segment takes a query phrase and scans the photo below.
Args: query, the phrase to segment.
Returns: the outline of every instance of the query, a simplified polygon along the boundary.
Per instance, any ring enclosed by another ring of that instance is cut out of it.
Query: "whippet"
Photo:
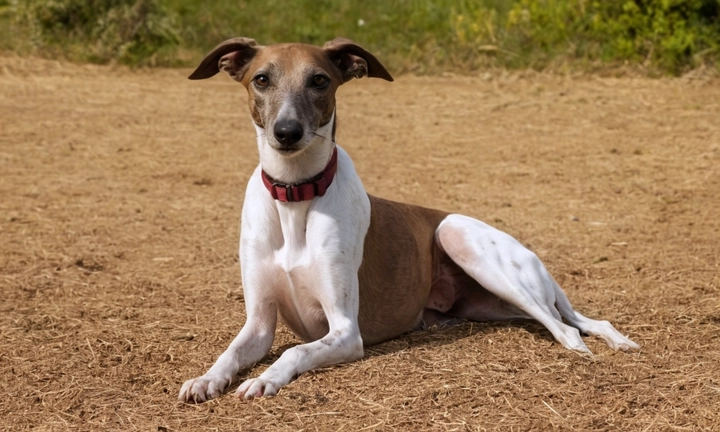
[[[247,398],[273,395],[296,376],[314,368],[361,359],[364,346],[379,343],[413,330],[456,320],[488,321],[532,318],[542,323],[565,348],[589,354],[580,333],[599,336],[613,349],[626,350],[640,347],[617,331],[609,322],[592,320],[573,310],[569,300],[537,256],[508,235],[474,218],[381,199],[367,194],[348,154],[335,143],[335,92],[342,83],[365,76],[394,80],[381,63],[369,52],[347,39],[337,38],[321,47],[299,44],[261,46],[248,37],[225,40],[208,54],[189,79],[207,79],[223,70],[248,89],[250,114],[256,129],[260,164],[249,179],[242,214],[240,249],[242,277],[247,320],[237,336],[204,375],[184,382],[179,394],[179,401],[202,402],[218,396],[230,386],[239,371],[261,360],[272,346],[278,315],[304,343],[288,349],[262,374],[241,384],[235,395]]]

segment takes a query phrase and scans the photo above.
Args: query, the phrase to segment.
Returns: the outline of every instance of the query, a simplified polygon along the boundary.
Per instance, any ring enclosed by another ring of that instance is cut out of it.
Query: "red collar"
[[[311,200],[317,196],[323,196],[332,182],[337,170],[337,147],[335,147],[329,162],[322,172],[307,181],[297,184],[287,184],[278,182],[270,177],[263,169],[261,176],[264,184],[274,199],[283,202],[293,202]]]

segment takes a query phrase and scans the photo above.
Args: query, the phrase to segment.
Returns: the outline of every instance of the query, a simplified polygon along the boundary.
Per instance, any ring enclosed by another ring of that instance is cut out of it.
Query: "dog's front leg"
[[[208,371],[202,376],[186,381],[181,388],[178,399],[184,402],[191,402],[200,403],[220,396],[231,384],[238,371],[251,366],[258,361],[262,359],[269,350],[273,341],[274,325],[270,328],[261,322],[248,320],[236,337]]]
[[[320,299],[328,321],[329,330],[327,335],[316,341],[296,346],[285,351],[278,360],[257,378],[245,381],[236,391],[236,396],[247,398],[276,395],[279,389],[304,372],[320,367],[357,360],[363,357],[363,343],[357,320],[359,300],[359,291],[356,272],[351,281],[335,279],[327,282],[329,290],[323,288],[322,293],[331,294],[330,298]]]
[[[220,396],[232,383],[236,375],[240,370],[250,367],[264,357],[272,346],[277,320],[277,304],[272,297],[272,290],[267,288],[271,285],[271,279],[263,278],[264,272],[243,270],[243,281],[247,318],[245,324],[239,333],[208,371],[202,376],[186,381],[181,388],[178,399],[184,402],[191,402],[200,403]],[[253,268],[252,254],[248,253],[251,257],[243,262],[247,269]]]

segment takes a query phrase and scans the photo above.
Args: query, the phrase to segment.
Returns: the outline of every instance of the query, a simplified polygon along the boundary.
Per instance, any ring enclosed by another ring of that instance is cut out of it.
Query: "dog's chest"
[[[306,230],[307,222],[307,212],[293,207],[293,211],[286,212],[280,211],[281,223],[284,241],[282,247],[275,251],[273,259],[278,274],[276,290],[280,315],[293,332],[305,340],[315,340],[325,335],[328,330],[327,320],[318,298],[318,287],[317,279],[318,271],[311,256]]]
[[[283,272],[284,280],[278,285],[278,307],[281,318],[290,329],[298,336],[305,341],[311,341],[316,340],[328,333],[328,324],[324,312],[315,292],[316,286],[313,282],[312,275],[317,273],[311,267],[296,267],[287,272]]]

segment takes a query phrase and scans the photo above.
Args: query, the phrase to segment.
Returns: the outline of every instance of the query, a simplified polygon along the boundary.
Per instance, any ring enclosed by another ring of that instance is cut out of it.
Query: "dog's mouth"
[[[286,156],[290,156],[301,152],[304,148],[304,146],[298,145],[292,145],[288,146],[277,143],[272,143],[275,145],[272,145],[273,149],[282,155]]]

